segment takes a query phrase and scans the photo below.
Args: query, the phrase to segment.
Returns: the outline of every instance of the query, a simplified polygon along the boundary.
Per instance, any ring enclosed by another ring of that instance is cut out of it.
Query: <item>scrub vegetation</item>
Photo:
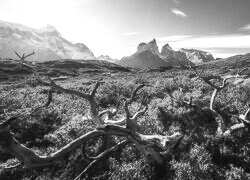
[[[74,74],[69,74],[64,78],[58,78],[45,69],[41,72],[38,66],[26,61],[25,58],[33,54],[24,55],[16,54],[19,58],[15,63],[15,67],[26,76],[17,80],[17,75],[8,80],[8,76],[0,82],[0,179],[135,179],[185,179],[189,180],[208,179],[250,179],[250,88],[249,77],[250,73],[248,64],[237,62],[237,66],[228,63],[223,66],[223,61],[199,66],[184,66],[180,68],[158,69],[144,71],[122,68],[113,68],[112,72],[105,65],[105,72],[90,71],[77,69],[71,70]]]

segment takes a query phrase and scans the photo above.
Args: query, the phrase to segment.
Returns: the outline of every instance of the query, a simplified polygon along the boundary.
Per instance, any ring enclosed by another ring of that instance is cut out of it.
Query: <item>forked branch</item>
[[[88,141],[96,138],[114,135],[117,136],[121,136],[127,139],[127,141],[133,143],[144,155],[160,164],[163,160],[160,154],[153,148],[156,146],[163,151],[170,149],[167,146],[168,142],[178,142],[182,136],[180,133],[176,133],[171,136],[153,135],[144,135],[137,132],[139,126],[136,121],[138,117],[144,114],[147,109],[147,103],[144,104],[145,107],[137,112],[131,117],[129,110],[129,105],[134,101],[139,90],[143,88],[146,85],[139,85],[132,93],[131,98],[125,101],[125,109],[126,115],[125,119],[121,119],[120,123],[126,122],[126,126],[115,125],[115,120],[106,119],[106,122],[100,118],[106,113],[108,118],[113,118],[116,111],[105,111],[99,112],[97,104],[94,97],[100,84],[99,82],[96,83],[91,93],[88,94],[74,90],[66,89],[58,85],[52,80],[49,77],[47,81],[42,79],[36,69],[32,66],[25,62],[25,58],[31,56],[34,52],[27,55],[20,55],[16,53],[20,60],[22,66],[31,70],[41,84],[51,87],[53,90],[57,90],[66,94],[74,95],[82,98],[88,101],[90,105],[90,114],[92,119],[97,125],[96,129],[81,136],[54,153],[49,155],[41,156],[37,155],[33,150],[19,143],[13,136],[9,129],[9,123],[23,116],[20,116],[11,118],[0,124],[0,150],[11,154],[17,158],[21,162],[28,167],[37,167],[50,165],[63,158],[64,156]],[[119,144],[107,150],[97,156],[97,160],[119,147],[121,146]],[[52,99],[52,92],[50,91],[48,95],[48,102],[43,106],[48,106]]]
[[[66,94],[74,95],[82,98],[88,101],[90,105],[90,116],[95,123],[99,126],[103,125],[104,123],[100,117],[99,116],[98,106],[97,105],[95,101],[94,96],[100,84],[99,82],[96,83],[91,93],[89,94],[88,94],[74,90],[66,89],[58,85],[50,78],[48,78],[48,81],[43,80],[40,76],[37,70],[32,66],[25,62],[25,58],[26,58],[34,54],[34,52],[27,55],[20,55],[16,52],[15,52],[18,57],[20,58],[19,61],[22,66],[31,70],[35,76],[39,83],[43,84],[41,85],[49,86],[56,90],[57,90]]]
[[[78,176],[73,180],[76,180],[81,179],[86,172],[95,164],[103,158],[109,156],[115,151],[122,151],[122,148],[125,148],[123,147],[130,143],[128,140],[124,140],[122,141],[116,145],[106,150],[100,154],[96,157],[94,159]]]
[[[246,127],[242,124],[237,124],[226,130],[227,129],[225,125],[223,117],[214,109],[214,105],[215,99],[220,91],[224,88],[225,88],[228,83],[229,80],[231,79],[240,78],[244,78],[245,76],[241,74],[245,71],[249,69],[247,68],[240,70],[239,69],[236,75],[230,75],[223,78],[219,76],[213,76],[215,75],[205,77],[201,76],[201,74],[197,72],[196,68],[190,65],[190,69],[192,69],[195,73],[198,78],[202,80],[209,85],[214,88],[210,101],[210,105],[209,108],[213,114],[217,123],[217,135],[221,136],[225,136],[242,128],[242,127]],[[222,80],[222,84],[220,85],[216,85],[216,84],[211,82],[210,80],[214,80],[214,79],[218,80]],[[249,112],[245,113],[248,114],[248,113]]]

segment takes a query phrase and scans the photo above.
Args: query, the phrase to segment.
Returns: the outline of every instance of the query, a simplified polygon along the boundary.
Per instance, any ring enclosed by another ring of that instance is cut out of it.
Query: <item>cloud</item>
[[[183,18],[186,18],[187,16],[184,12],[178,9],[174,8],[170,10],[172,11],[171,12],[176,15]]]
[[[172,36],[167,36],[156,38],[157,42],[162,43],[166,42],[170,43],[173,42],[177,42],[185,40],[188,38],[189,38],[193,37],[189,35],[170,35]]]
[[[182,36],[184,35],[176,36],[166,36],[157,38],[158,42],[159,42],[159,46],[163,46],[165,44],[171,42],[170,47],[171,45],[174,49],[187,48],[191,48],[203,50],[210,52],[216,57],[227,57],[233,55],[241,54],[250,53],[250,35],[248,34],[221,34],[219,35],[206,35],[200,36],[188,35]]]
[[[246,24],[245,26],[239,28],[239,30],[244,31],[250,31],[250,24]]]
[[[137,32],[126,32],[128,33],[123,33],[122,36],[129,36],[137,34]]]
[[[250,35],[238,34],[224,34],[220,35],[216,35],[204,36],[190,38],[180,42],[175,43],[178,45],[181,45],[190,48],[210,48],[214,47],[219,48],[250,48]]]

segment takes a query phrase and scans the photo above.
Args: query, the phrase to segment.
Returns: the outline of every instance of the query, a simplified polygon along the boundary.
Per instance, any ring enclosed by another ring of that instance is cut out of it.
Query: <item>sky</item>
[[[157,41],[159,48],[168,42],[175,51],[181,48],[192,48],[205,50],[211,53],[216,57],[226,57],[238,54],[242,54],[250,52],[250,0],[0,0],[0,20],[22,24],[34,28],[38,28],[47,24],[54,25],[64,38],[74,43],[82,42],[89,47],[96,57],[100,55],[109,55],[110,57],[119,59],[124,56],[128,56],[134,53],[138,44],[142,42],[150,42],[154,37]]]

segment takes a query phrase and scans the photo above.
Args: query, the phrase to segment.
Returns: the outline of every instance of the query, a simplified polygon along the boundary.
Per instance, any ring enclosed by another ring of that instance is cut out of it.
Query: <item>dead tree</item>
[[[241,73],[249,69],[245,68],[241,70],[240,70],[235,74],[237,75],[231,75],[224,77],[219,76],[215,75],[206,76],[202,76],[202,74],[197,71],[196,67],[190,65],[189,68],[194,72],[198,79],[200,79],[210,86],[214,89],[210,100],[210,104],[209,108],[215,118],[215,119],[217,123],[217,128],[216,135],[224,137],[228,136],[234,132],[238,131],[238,130],[246,128],[250,128],[250,104],[248,109],[245,114],[239,116],[241,123],[236,124],[230,127],[226,127],[224,120],[221,114],[217,112],[214,108],[214,103],[217,96],[219,92],[227,86],[230,79],[242,78],[246,77]],[[218,85],[212,82],[212,80],[217,80],[222,81],[221,85]],[[190,97],[190,101],[185,103],[191,106],[195,106],[193,105],[192,104],[192,100]]]
[[[66,154],[70,154],[74,149],[78,148],[90,140],[99,137],[115,135],[116,136],[125,138],[125,140],[112,147],[107,149],[94,158],[93,162],[87,167],[88,168],[98,160],[114,151],[121,146],[127,144],[133,144],[140,152],[146,156],[146,158],[159,164],[163,164],[163,158],[161,154],[163,152],[172,152],[171,148],[175,147],[183,137],[182,133],[177,132],[170,136],[166,135],[144,135],[139,132],[140,127],[137,123],[138,117],[144,114],[147,109],[147,104],[143,109],[138,111],[132,115],[131,114],[129,106],[134,102],[138,91],[146,85],[140,85],[134,90],[130,99],[125,100],[124,106],[125,114],[124,118],[117,120],[113,119],[116,111],[106,110],[99,112],[98,105],[95,99],[95,95],[101,82],[97,82],[92,90],[89,94],[78,91],[65,88],[57,84],[49,78],[46,80],[40,76],[37,70],[30,63],[25,61],[25,58],[34,54],[34,52],[27,55],[22,55],[22,56],[15,52],[19,59],[19,61],[23,68],[27,68],[33,72],[38,82],[43,85],[66,94],[77,96],[85,100],[89,103],[89,111],[88,115],[89,121],[93,121],[96,125],[96,129],[81,136],[76,139],[52,154],[41,156],[37,154],[31,149],[19,143],[19,141],[15,138],[10,130],[11,122],[21,120],[25,116],[21,115],[9,118],[0,124],[0,151],[9,153],[15,157],[27,167],[33,168],[34,167],[39,167],[51,165],[56,162],[62,159]],[[52,95],[50,92],[47,105],[51,102]],[[87,172],[85,168],[83,172]],[[106,114],[105,118],[102,117]]]

